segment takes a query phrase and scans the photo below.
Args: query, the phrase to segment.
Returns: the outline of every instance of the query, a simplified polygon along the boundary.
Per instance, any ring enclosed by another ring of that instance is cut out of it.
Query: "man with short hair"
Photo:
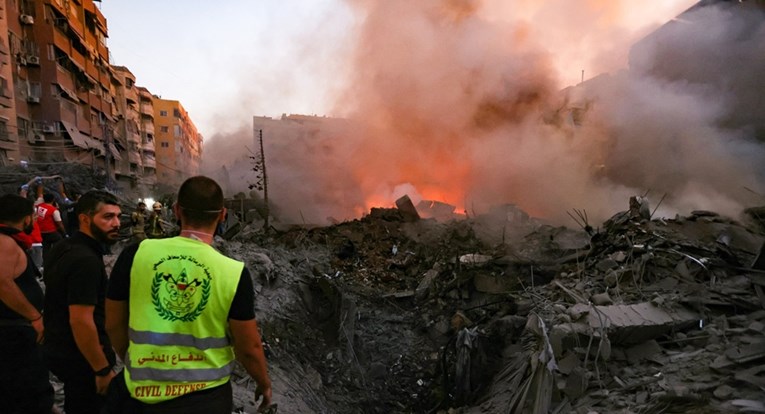
[[[116,358],[105,330],[105,314],[104,305],[107,282],[107,276],[103,260],[108,245],[115,243],[119,239],[120,213],[119,203],[113,194],[99,190],[92,190],[81,196],[76,206],[80,230],[69,238],[55,245],[45,259],[45,270],[44,279],[47,291],[45,302],[45,317],[46,339],[44,347],[50,371],[64,383],[65,409],[67,413],[79,414],[100,413],[108,385],[115,374],[112,370]]]
[[[34,222],[34,209],[32,201],[16,195],[9,194],[0,197],[0,402],[2,402],[3,412],[11,414],[50,414],[53,404],[53,389],[49,382],[48,369],[44,364],[39,344],[42,340],[44,331],[42,310],[43,306],[43,292],[37,281],[39,271],[25,251],[31,247],[31,240],[23,235],[31,234]]]
[[[109,403],[109,412],[120,412],[119,408],[130,407],[144,413],[181,413],[228,414],[233,411],[230,378],[235,356],[256,381],[255,401],[262,397],[261,410],[270,406],[272,393],[261,339],[254,315],[254,293],[251,277],[243,263],[224,256],[211,246],[216,225],[225,215],[221,188],[214,180],[200,175],[188,179],[181,186],[173,210],[181,225],[181,233],[177,237],[162,239],[148,239],[139,244],[127,247],[118,258],[111,275],[107,297],[107,330],[117,353],[125,363],[124,379],[118,377],[109,393],[122,396]]]
[[[55,196],[50,193],[45,193],[43,197],[43,202],[38,204],[36,208],[37,220],[42,236],[43,252],[44,257],[54,244],[63,239],[66,234],[61,214],[56,205]]]

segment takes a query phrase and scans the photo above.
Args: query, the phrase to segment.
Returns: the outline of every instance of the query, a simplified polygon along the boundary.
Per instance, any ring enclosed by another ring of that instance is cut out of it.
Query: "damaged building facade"
[[[154,134],[155,100],[163,101],[145,88],[136,86],[136,78],[127,67],[111,65],[106,41],[108,34],[107,21],[93,0],[52,0],[46,1],[8,0],[0,3],[0,141],[0,166],[70,163],[86,165],[103,174],[119,187],[151,187],[157,183],[158,171]],[[174,170],[174,176],[190,176],[198,173],[202,138],[184,110],[175,118],[182,121],[188,134],[174,136],[167,148],[176,149],[188,147],[191,151],[165,154],[165,164]],[[185,147],[176,145],[175,138],[184,138]],[[186,161],[177,164],[175,156]]]

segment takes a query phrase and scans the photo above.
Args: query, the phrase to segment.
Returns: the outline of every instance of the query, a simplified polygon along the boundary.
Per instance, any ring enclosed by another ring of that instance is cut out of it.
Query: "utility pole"
[[[262,168],[262,175],[263,189],[265,209],[265,215],[264,230],[268,233],[269,225],[269,218],[270,214],[269,207],[267,177],[265,158],[263,140],[263,130],[259,128],[260,159],[260,164]]]
[[[259,154],[254,154],[249,158],[253,160],[254,167],[251,169],[256,172],[256,176],[257,180],[255,184],[250,184],[249,189],[256,189],[263,192],[265,206],[264,207],[264,230],[267,234],[269,230],[269,219],[270,213],[268,195],[268,179],[267,175],[263,139],[263,130],[258,128],[258,136]]]

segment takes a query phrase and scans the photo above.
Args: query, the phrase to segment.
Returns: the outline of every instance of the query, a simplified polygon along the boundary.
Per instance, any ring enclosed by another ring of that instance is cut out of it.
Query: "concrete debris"
[[[219,249],[246,262],[255,280],[257,317],[268,351],[276,401],[283,412],[412,413],[519,413],[757,412],[765,398],[765,262],[762,252],[765,236],[759,225],[702,211],[669,219],[652,219],[646,202],[637,203],[635,212],[623,211],[589,232],[551,226],[528,216],[515,206],[502,206],[487,214],[446,221],[420,219],[407,197],[391,209],[376,208],[363,218],[326,227],[294,227],[273,231],[267,238],[256,232],[218,241]],[[254,413],[251,382],[243,381],[244,371],[234,371],[235,409]]]
[[[419,213],[418,212],[408,195],[404,195],[395,201],[395,204],[397,208],[402,214],[405,221],[416,221],[420,219]]]

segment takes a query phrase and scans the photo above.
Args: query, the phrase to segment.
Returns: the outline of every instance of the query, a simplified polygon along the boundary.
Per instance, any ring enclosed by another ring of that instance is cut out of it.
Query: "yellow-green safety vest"
[[[125,378],[128,390],[133,398],[146,403],[156,403],[172,399],[188,393],[221,385],[229,380],[234,358],[228,327],[228,315],[244,264],[221,254],[204,242],[184,237],[176,237],[168,239],[143,240],[137,250],[130,273],[128,349],[125,364]]]

